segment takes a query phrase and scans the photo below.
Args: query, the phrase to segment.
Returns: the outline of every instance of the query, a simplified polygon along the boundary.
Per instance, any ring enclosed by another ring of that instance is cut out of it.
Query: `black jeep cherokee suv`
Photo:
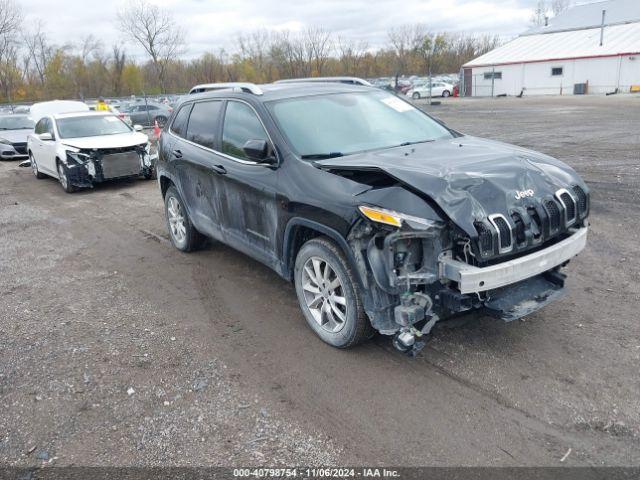
[[[465,311],[480,310],[506,320],[521,318],[562,295],[565,276],[559,270],[586,245],[589,194],[585,183],[564,163],[534,151],[459,134],[395,95],[370,87],[302,82],[270,85],[236,84],[212,85],[209,92],[189,95],[176,110],[161,136],[157,169],[172,244],[182,251],[194,250],[206,236],[224,242],[271,267],[282,277],[293,281],[304,316],[312,329],[326,342],[337,347],[351,347],[377,332],[394,336],[395,346],[412,354],[424,344],[421,340],[437,321]]]

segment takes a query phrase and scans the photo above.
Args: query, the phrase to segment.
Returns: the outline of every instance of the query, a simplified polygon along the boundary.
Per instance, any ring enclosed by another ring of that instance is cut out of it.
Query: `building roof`
[[[624,54],[640,54],[640,0],[608,0],[575,7],[551,19],[548,26],[532,29],[513,40],[465,64],[464,67],[474,67],[561,60],[613,56]],[[602,10],[606,10],[603,46],[600,46],[600,29],[602,17]]]
[[[602,21],[602,11],[606,10],[605,19],[605,26],[636,22],[640,22],[640,2],[637,0],[605,0],[576,6],[550,19],[547,26],[534,27],[522,35],[528,35],[589,28],[600,28]]]

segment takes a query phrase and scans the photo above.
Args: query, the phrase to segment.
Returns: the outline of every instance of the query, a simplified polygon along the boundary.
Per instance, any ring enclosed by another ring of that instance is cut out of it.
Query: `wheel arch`
[[[282,257],[284,265],[284,277],[291,281],[293,278],[293,273],[295,265],[295,260],[300,249],[305,242],[313,238],[321,236],[325,236],[334,241],[343,252],[349,264],[360,287],[364,285],[351,248],[344,237],[336,230],[323,224],[304,218],[296,217],[289,220],[285,229],[282,253]]]
[[[168,176],[164,174],[163,174],[159,176],[159,180],[162,198],[164,199],[165,196],[167,191],[170,187],[171,186],[176,186],[172,179]]]

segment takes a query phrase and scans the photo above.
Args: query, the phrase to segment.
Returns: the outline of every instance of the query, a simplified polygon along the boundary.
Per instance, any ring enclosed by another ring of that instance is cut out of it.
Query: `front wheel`
[[[163,128],[165,125],[167,121],[167,117],[160,115],[155,118],[155,120],[157,123],[159,128]]]
[[[38,179],[42,179],[46,177],[46,175],[40,172],[37,165],[35,158],[34,158],[32,153],[29,153],[29,157],[33,174]]]
[[[307,323],[323,341],[337,348],[347,348],[352,347],[371,337],[373,330],[362,305],[359,286],[342,250],[328,238],[321,237],[310,240],[303,245],[296,258],[294,276],[294,281],[298,299]]]
[[[445,98],[450,96],[450,92],[448,90],[444,90],[442,93],[442,97],[444,97]]]
[[[412,94],[412,98],[415,100],[417,100],[421,98],[420,93],[416,92],[415,92]]]
[[[59,161],[57,165],[58,177],[59,181],[64,191],[68,193],[72,193],[76,191],[76,188],[71,183],[69,179],[67,167],[60,162]]]

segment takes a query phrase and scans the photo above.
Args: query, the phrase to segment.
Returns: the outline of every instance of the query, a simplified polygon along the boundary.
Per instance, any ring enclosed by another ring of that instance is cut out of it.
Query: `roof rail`
[[[277,84],[288,83],[339,83],[356,85],[367,86],[372,86],[371,83],[363,79],[356,77],[310,77],[304,78],[284,79],[273,82]]]
[[[189,94],[201,93],[204,92],[218,90],[227,90],[250,93],[256,95],[263,95],[263,90],[253,83],[245,82],[228,82],[226,83],[212,83],[196,85],[189,92]]]

